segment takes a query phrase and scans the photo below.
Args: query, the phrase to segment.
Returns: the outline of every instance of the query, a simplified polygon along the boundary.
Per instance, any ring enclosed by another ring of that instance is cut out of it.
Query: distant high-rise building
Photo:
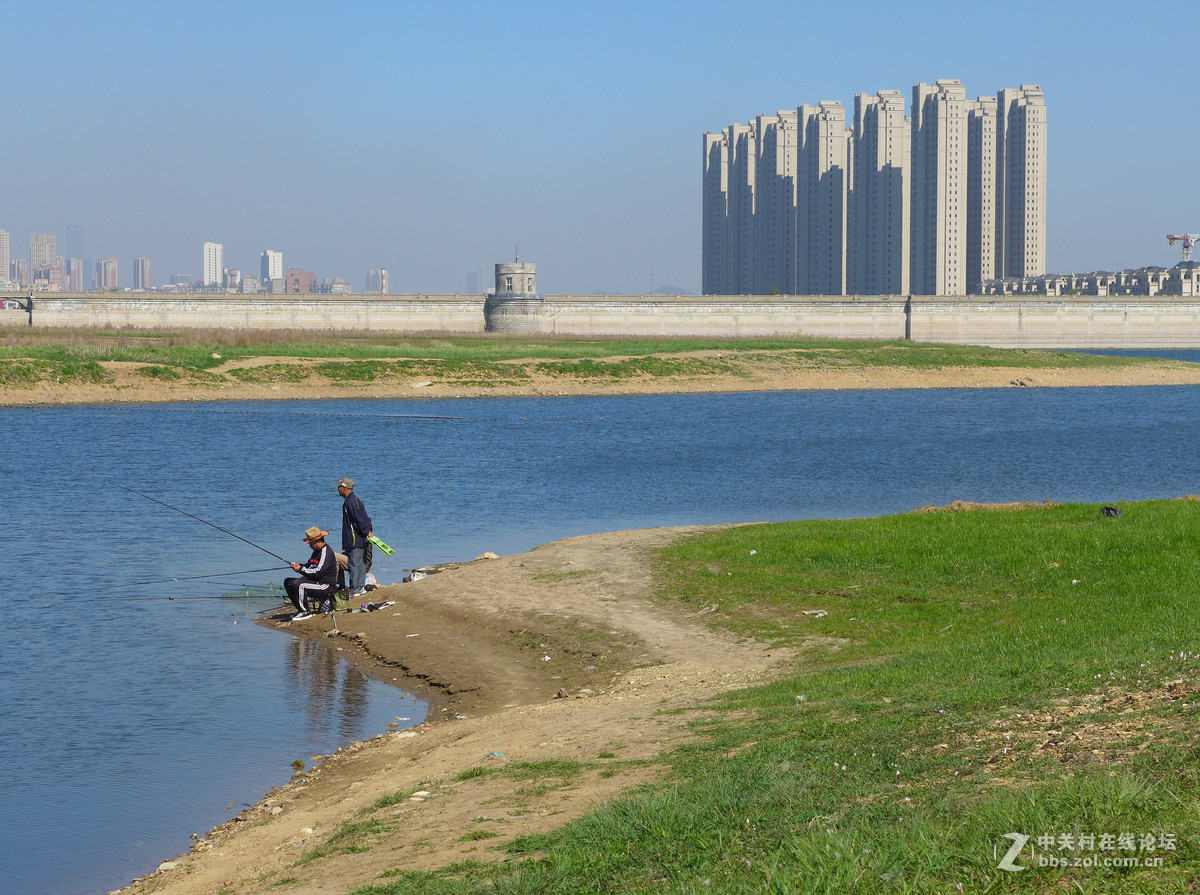
[[[976,101],[967,103],[967,170],[966,285],[969,295],[979,291],[983,282],[1000,276],[996,248],[998,220],[997,181],[997,100],[993,97],[980,97]]]
[[[365,287],[364,292],[372,294],[376,293],[383,294],[388,294],[388,272],[386,268],[382,268],[378,270],[371,270],[367,271],[365,279]]]
[[[464,294],[478,295],[485,294],[488,290],[489,286],[488,277],[488,272],[485,266],[481,264],[473,271],[467,272],[464,276]]]
[[[84,264],[82,259],[76,258],[68,258],[66,263],[67,277],[67,291],[74,293],[79,293],[85,291],[83,275]]]
[[[64,266],[60,262],[49,265],[43,265],[34,270],[32,280],[36,287],[49,291],[61,291],[66,287]],[[55,260],[60,261],[60,257]]]
[[[703,242],[702,263],[702,293],[707,294],[731,294],[737,291],[734,286],[735,280],[729,269],[728,248],[731,239],[728,209],[729,183],[729,132],[723,131],[717,133],[704,133],[704,149],[702,223]]]
[[[852,127],[847,131],[841,103],[825,102],[765,116],[703,136],[702,283],[705,294],[789,292],[804,294],[969,294],[994,277],[1027,277],[1045,274],[1046,110],[1041,88],[1027,85],[969,102],[959,80],[914,85],[909,117],[905,118],[903,94],[893,89],[856,97]]]
[[[53,266],[57,255],[56,248],[56,236],[52,233],[33,233],[30,237],[30,268],[35,271]]]
[[[10,272],[9,281],[22,285],[27,285],[29,282],[29,259],[23,258],[11,258],[9,268]]]
[[[796,197],[799,156],[798,114],[796,110],[780,110],[774,115],[756,117],[756,145],[758,156],[755,162],[755,242],[761,248],[756,252],[757,272],[754,291],[764,293],[794,293],[796,289]]]
[[[0,281],[8,282],[10,279],[10,264],[11,260],[10,251],[10,235],[8,231],[0,230]]]
[[[75,224],[67,225],[63,249],[65,257],[82,259],[84,256],[83,233],[81,226]]]
[[[94,281],[94,288],[98,290],[118,289],[118,263],[115,257],[97,260]]]
[[[1036,85],[1024,85],[1018,89],[1006,88],[997,93],[996,196],[1000,206],[996,223],[996,251],[999,268],[998,277],[1022,277],[1039,276],[1045,273],[1046,203],[1046,110],[1043,91]]]
[[[265,282],[275,279],[281,279],[285,277],[285,272],[281,251],[265,250],[261,255],[260,279]]]
[[[961,81],[940,78],[934,85],[918,84],[913,87],[912,114],[912,206],[911,291],[915,294],[938,295],[962,295],[967,293],[966,270],[967,182],[967,102]]]
[[[292,294],[302,294],[317,292],[317,283],[315,273],[298,269],[285,269],[286,292]]]
[[[809,294],[844,294],[846,285],[846,240],[849,173],[850,134],[845,128],[845,110],[840,102],[821,102],[818,106],[801,105],[798,109],[801,147],[797,188],[797,219],[803,223],[797,227],[798,283],[801,292]]]
[[[134,261],[134,289],[150,290],[151,286],[151,267],[150,260],[143,256],[137,256]]]
[[[909,271],[910,196],[909,191],[911,137],[903,94],[897,90],[882,90],[871,96],[856,95],[853,141],[853,180],[850,191],[847,291],[852,294],[907,294],[909,290]]]
[[[203,266],[202,285],[206,287],[221,286],[223,264],[223,245],[212,242],[206,242],[203,246]]]
[[[242,275],[240,270],[235,268],[227,267],[222,270],[222,286],[226,292],[241,292]]]

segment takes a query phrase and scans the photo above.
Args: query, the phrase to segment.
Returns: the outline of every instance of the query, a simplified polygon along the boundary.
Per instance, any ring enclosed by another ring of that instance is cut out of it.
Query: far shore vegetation
[[[1090,355],[1081,353],[892,341],[843,341],[799,338],[745,339],[594,339],[497,335],[422,335],[367,332],[212,330],[0,329],[0,387],[20,387],[45,382],[101,384],[113,380],[106,363],[135,363],[134,373],[149,380],[211,384],[234,381],[268,384],[308,382],[351,385],[422,378],[478,386],[518,385],[535,375],[582,381],[650,380],[667,377],[696,379],[745,376],[748,363],[784,371],[895,368],[918,370],[983,367],[1018,367],[1028,369],[1067,369],[1178,365],[1170,360]]]
[[[551,833],[497,841],[493,857],[425,873],[398,866],[353,895],[421,893],[844,893],[993,892],[1160,893],[1194,891],[1200,874],[1200,659],[1199,500],[1122,503],[1123,515],[1105,515],[1100,505],[1039,505],[1023,508],[917,512],[881,518],[740,526],[680,541],[660,555],[658,599],[737,634],[791,651],[773,682],[716,699],[693,722],[694,738],[665,758],[664,774]],[[1004,868],[1013,833],[1030,838]]]

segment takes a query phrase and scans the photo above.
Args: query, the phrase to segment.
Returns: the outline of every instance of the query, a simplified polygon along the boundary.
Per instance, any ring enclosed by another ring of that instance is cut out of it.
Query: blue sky
[[[83,227],[85,256],[119,258],[123,286],[131,282],[133,256],[148,256],[156,284],[177,273],[199,277],[203,241],[224,243],[226,263],[255,274],[262,249],[283,250],[285,264],[348,280],[358,290],[367,268],[389,267],[392,292],[460,291],[466,272],[511,258],[518,242],[522,260],[537,262],[541,292],[638,292],[666,286],[700,290],[701,134],[801,103],[840,99],[850,110],[854,95],[958,77],[971,97],[1022,84],[1042,85],[1048,105],[1048,268],[1058,273],[1177,262],[1166,233],[1200,232],[1200,189],[1194,168],[1200,128],[1192,79],[1200,5],[1192,3],[1065,2],[821,4],[725,3],[355,2],[62,3],[11,4],[5,13],[6,105],[0,228],[12,233],[13,255],[27,254],[29,232],[56,232],[62,245],[69,223]]]

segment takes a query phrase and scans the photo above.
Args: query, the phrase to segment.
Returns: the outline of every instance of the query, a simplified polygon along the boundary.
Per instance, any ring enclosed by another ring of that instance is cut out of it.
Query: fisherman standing
[[[338,569],[334,550],[324,541],[329,532],[315,526],[307,529],[303,538],[312,548],[312,557],[303,565],[293,562],[288,565],[304,577],[284,579],[285,592],[298,611],[291,621],[300,621],[310,618],[314,612],[320,610],[322,602],[331,598],[336,586]]]
[[[367,539],[373,535],[372,522],[366,511],[363,501],[353,493],[355,484],[353,479],[345,477],[336,483],[337,490],[344,500],[342,514],[342,549],[348,558],[349,588],[351,597],[358,597],[366,593],[365,584],[368,567],[366,552],[370,545]]]

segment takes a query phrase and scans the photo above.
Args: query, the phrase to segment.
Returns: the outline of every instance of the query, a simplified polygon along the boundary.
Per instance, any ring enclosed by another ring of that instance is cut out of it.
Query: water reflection
[[[310,743],[325,741],[331,734],[340,740],[361,739],[379,731],[368,732],[365,728],[369,679],[360,669],[341,658],[336,651],[317,641],[292,637],[286,650],[287,678],[293,704],[304,707],[304,734]]]

